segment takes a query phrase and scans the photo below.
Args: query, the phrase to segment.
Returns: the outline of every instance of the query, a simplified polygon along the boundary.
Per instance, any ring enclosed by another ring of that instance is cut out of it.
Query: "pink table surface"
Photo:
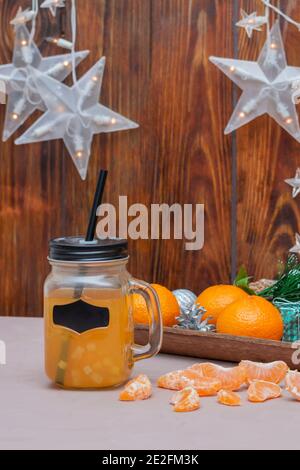
[[[174,413],[168,402],[172,392],[154,388],[153,398],[142,402],[126,403],[118,401],[118,390],[95,391],[68,391],[57,389],[50,385],[43,371],[43,344],[41,319],[10,318],[0,317],[0,340],[5,341],[7,350],[7,364],[0,366],[0,449],[146,449],[150,450],[185,449],[300,449],[299,433],[300,429],[300,403],[293,400],[284,391],[284,397],[262,404],[247,403],[245,390],[241,392],[243,403],[242,407],[232,408],[218,404],[215,397],[203,398],[201,409],[191,413]],[[146,373],[154,383],[158,376],[171,370],[182,368],[193,364],[196,359],[177,356],[160,355],[155,358],[136,363],[135,373]]]

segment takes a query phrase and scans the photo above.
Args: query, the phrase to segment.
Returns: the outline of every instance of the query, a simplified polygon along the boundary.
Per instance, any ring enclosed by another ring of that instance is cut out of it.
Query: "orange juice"
[[[49,259],[51,270],[44,284],[45,362],[46,372],[51,381],[64,388],[89,389],[110,387],[120,385],[129,378],[134,362],[154,356],[160,349],[162,338],[162,322],[159,302],[155,292],[147,283],[133,279],[126,269],[128,258],[127,240],[117,239],[87,241],[82,237],[64,237],[50,241]],[[134,330],[131,299],[133,293],[140,293],[146,300],[149,317],[149,343],[144,346],[134,345]]]
[[[84,289],[81,296],[81,300],[96,307],[106,307],[109,311],[109,325],[103,328],[96,328],[80,333],[53,323],[53,310],[55,306],[72,304],[79,300],[72,297],[72,291],[60,290],[52,292],[45,300],[45,315],[47,319],[45,323],[45,350],[46,372],[50,379],[62,386],[69,388],[85,388],[108,387],[120,384],[128,379],[133,364],[132,353],[133,335],[132,316],[127,313],[129,308],[127,298],[119,291],[115,290],[99,291],[91,289]]]

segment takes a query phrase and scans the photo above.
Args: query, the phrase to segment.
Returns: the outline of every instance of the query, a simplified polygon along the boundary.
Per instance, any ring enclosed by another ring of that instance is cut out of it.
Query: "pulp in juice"
[[[74,291],[65,289],[59,289],[49,293],[45,300],[44,310],[45,320],[45,366],[47,375],[53,381],[64,388],[102,388],[116,386],[124,382],[129,378],[133,363],[132,351],[133,337],[133,322],[130,302],[128,297],[120,290],[84,289],[79,298],[74,298]],[[96,328],[80,333],[53,323],[53,307],[71,304],[79,300],[97,307],[107,308],[109,312],[109,323],[107,327]]]

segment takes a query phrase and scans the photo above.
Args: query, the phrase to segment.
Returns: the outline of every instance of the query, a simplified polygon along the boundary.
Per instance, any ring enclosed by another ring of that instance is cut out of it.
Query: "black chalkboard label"
[[[97,307],[89,304],[81,300],[70,304],[55,306],[53,310],[53,324],[68,328],[78,333],[82,333],[97,328],[103,328],[109,326],[109,308]]]

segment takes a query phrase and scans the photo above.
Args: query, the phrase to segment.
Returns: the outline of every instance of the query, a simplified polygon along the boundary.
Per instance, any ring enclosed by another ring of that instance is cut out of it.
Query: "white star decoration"
[[[19,24],[24,24],[30,21],[34,18],[35,14],[36,13],[32,10],[28,10],[30,9],[28,8],[23,11],[21,6],[19,8],[16,15],[14,19],[10,21],[10,24],[14,26],[21,25]]]
[[[300,130],[298,117],[295,105],[292,101],[292,88],[294,80],[299,80],[300,76],[300,68],[288,66],[286,61],[286,57],[278,21],[273,27],[270,33],[270,37],[266,42],[261,52],[257,62],[213,57],[209,59],[234,82],[240,87],[243,91],[231,118],[225,130],[225,134],[228,134],[253,120],[257,117],[267,113],[282,127],[292,136],[298,141],[300,141]]]
[[[41,8],[49,8],[50,11],[55,18],[56,15],[56,9],[59,8],[64,8],[65,6],[65,0],[46,0],[41,4]]]
[[[255,12],[248,14],[243,10],[241,10],[242,19],[238,22],[237,21],[236,26],[243,28],[245,28],[247,34],[249,38],[251,38],[254,30],[259,31],[263,30],[262,29],[261,27],[267,23],[267,18],[264,16],[257,16],[257,13]]]
[[[36,84],[43,98],[48,109],[44,115],[16,141],[16,144],[25,144],[56,139],[63,139],[65,144],[82,179],[86,178],[87,171],[91,150],[93,135],[97,134],[137,128],[137,124],[114,112],[108,108],[98,103],[99,99],[105,65],[105,58],[101,58],[72,88],[62,84],[51,78],[36,72]]]
[[[300,253],[300,236],[297,232],[295,236],[296,245],[292,247],[289,251],[292,253]]]
[[[297,168],[296,173],[294,178],[290,179],[286,179],[285,182],[293,188],[293,193],[292,191],[293,198],[296,198],[297,196],[300,192],[300,168]]]
[[[16,27],[15,32],[15,42],[13,58],[13,64],[0,65],[0,79],[5,83],[7,96],[8,95],[4,128],[3,133],[3,141],[6,141],[27,119],[34,111],[38,109],[42,111],[46,109],[41,96],[36,87],[32,72],[35,68],[41,72],[49,75],[60,81],[64,80],[70,73],[72,69],[72,65],[71,54],[67,54],[52,56],[45,58],[42,57],[39,50],[33,41],[30,42],[30,33],[25,25],[21,24]],[[76,53],[76,63],[79,63],[88,55],[89,51],[84,51]]]

